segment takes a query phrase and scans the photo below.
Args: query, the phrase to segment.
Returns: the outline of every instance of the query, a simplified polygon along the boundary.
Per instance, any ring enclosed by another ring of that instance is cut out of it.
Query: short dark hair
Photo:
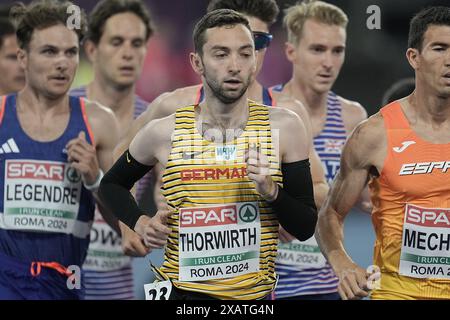
[[[275,0],[211,0],[206,11],[210,12],[214,10],[221,9],[230,9],[244,14],[250,16],[257,18],[264,22],[270,26],[275,23],[279,13],[279,8]]]
[[[412,19],[410,23],[409,35],[408,40],[408,47],[411,48],[417,49],[420,51],[422,50],[424,35],[430,25],[441,25],[450,26],[450,7],[437,6],[424,9],[417,13]]]
[[[16,22],[17,28],[16,33],[19,47],[27,50],[34,30],[37,29],[43,29],[60,24],[65,26],[72,17],[72,11],[67,9],[75,4],[68,1],[46,0],[36,0],[27,6],[22,3],[19,3],[12,7],[10,15]],[[73,30],[77,35],[81,43],[85,33],[87,23],[84,11],[80,9],[80,28],[74,28]]]
[[[383,106],[388,104],[394,101],[405,97],[411,94],[415,89],[415,79],[413,78],[405,78],[398,81],[391,85],[385,93],[382,99],[382,104]]]
[[[145,25],[146,29],[146,41],[150,38],[154,31],[152,25],[149,11],[145,4],[140,0],[103,0],[98,2],[89,16],[89,22],[87,38],[96,44],[98,44],[103,33],[105,23],[110,17],[120,13],[128,12],[133,13],[139,17]]]
[[[14,26],[11,21],[7,18],[3,17],[0,17],[0,50],[2,47],[4,38],[8,36],[15,35],[15,31],[16,33]]]
[[[194,28],[193,36],[194,46],[195,52],[203,54],[203,46],[206,42],[205,35],[206,30],[217,27],[228,26],[233,26],[239,24],[243,25],[251,32],[248,20],[241,14],[233,10],[227,9],[218,9],[208,13],[200,19],[197,23]]]

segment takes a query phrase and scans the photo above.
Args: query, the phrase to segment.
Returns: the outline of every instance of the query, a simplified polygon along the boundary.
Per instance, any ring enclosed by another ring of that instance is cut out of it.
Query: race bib
[[[90,235],[90,243],[86,259],[83,268],[87,270],[96,271],[110,271],[119,270],[125,267],[131,263],[131,258],[125,255],[124,255],[121,244],[121,236],[111,228],[102,218],[100,213],[96,211],[95,221],[92,227]]]
[[[78,214],[82,183],[80,174],[66,163],[50,161],[26,160],[6,160],[5,165],[4,200],[4,211],[2,225],[5,229],[16,230],[25,230],[47,232],[72,233]]]
[[[415,205],[407,204],[405,208],[405,215],[403,229],[402,244],[399,268],[399,272],[401,275],[418,278],[450,279],[450,209],[424,208]]]
[[[144,285],[145,296],[145,300],[169,300],[170,295],[172,290],[172,285],[171,281],[158,281],[153,283]]]
[[[217,206],[186,208],[180,208],[179,247],[179,281],[199,281],[228,278],[259,271],[260,241],[260,216],[258,204],[254,202],[247,202]]]
[[[326,264],[326,260],[321,252],[316,240],[314,236],[305,241],[301,242],[296,239],[288,243],[283,243],[279,242],[278,244],[277,263],[302,267],[303,268],[323,268]]]

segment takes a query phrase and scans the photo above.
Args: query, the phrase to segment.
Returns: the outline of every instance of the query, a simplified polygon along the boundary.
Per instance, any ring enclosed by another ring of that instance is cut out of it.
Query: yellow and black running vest
[[[183,290],[201,293],[220,299],[261,299],[268,295],[274,288],[276,282],[275,265],[278,237],[278,221],[271,207],[259,195],[246,174],[245,153],[251,144],[259,145],[259,150],[268,157],[270,164],[270,173],[275,182],[282,184],[282,175],[273,144],[268,107],[249,101],[249,117],[245,128],[238,138],[224,144],[218,144],[205,140],[197,130],[195,118],[195,105],[177,109],[171,152],[163,176],[162,192],[168,204],[174,211],[168,222],[172,232],[169,237],[162,266],[156,271],[160,279],[170,279],[175,287]]]

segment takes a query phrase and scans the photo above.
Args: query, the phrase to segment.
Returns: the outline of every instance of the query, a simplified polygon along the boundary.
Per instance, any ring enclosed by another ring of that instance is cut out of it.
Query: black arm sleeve
[[[121,221],[133,230],[137,221],[141,215],[145,215],[145,212],[139,208],[133,196],[130,191],[136,181],[143,177],[146,173],[152,169],[152,166],[144,165],[135,160],[127,150],[116,162],[104,176],[99,187],[99,196],[105,206]]]
[[[291,163],[282,163],[283,184],[283,188],[279,187],[277,198],[271,204],[277,215],[279,222],[285,230],[301,241],[309,239],[314,233],[318,217],[314,199],[312,178],[311,177],[309,159]]]

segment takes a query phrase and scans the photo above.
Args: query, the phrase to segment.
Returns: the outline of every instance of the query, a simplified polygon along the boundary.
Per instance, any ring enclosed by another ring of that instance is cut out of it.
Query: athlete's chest
[[[61,113],[53,116],[37,116],[29,112],[17,112],[18,125],[19,125],[25,134],[33,140],[43,142],[56,140],[63,135],[69,123],[70,113],[68,112]]]
[[[450,199],[450,145],[431,144],[420,140],[413,136],[393,145],[388,145],[388,158],[384,165],[383,171],[383,175],[388,182],[392,191],[402,194],[407,198],[411,199],[418,198],[435,197],[443,199]]]

